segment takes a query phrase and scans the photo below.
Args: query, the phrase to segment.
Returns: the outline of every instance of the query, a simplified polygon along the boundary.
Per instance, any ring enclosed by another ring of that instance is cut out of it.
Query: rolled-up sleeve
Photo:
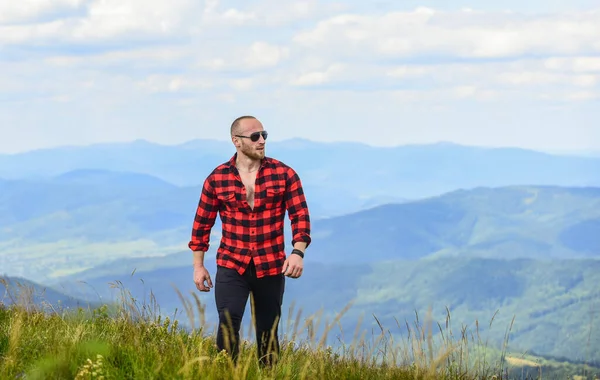
[[[191,239],[188,244],[189,248],[193,251],[209,251],[210,233],[213,226],[220,206],[218,198],[216,197],[214,189],[211,183],[211,177],[209,176],[204,182],[197,208],[192,229]]]
[[[292,232],[292,244],[299,242],[307,242],[307,248],[311,241],[311,227],[309,211],[301,180],[296,172],[292,169],[288,168],[286,187],[287,188],[285,202],[286,207],[291,222]]]

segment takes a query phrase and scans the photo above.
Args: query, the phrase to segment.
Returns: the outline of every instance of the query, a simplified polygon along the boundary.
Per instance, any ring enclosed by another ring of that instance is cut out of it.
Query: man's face
[[[253,159],[259,160],[265,158],[265,140],[261,135],[258,140],[259,141],[254,142],[249,138],[241,137],[237,137],[240,143],[240,151],[247,156]],[[237,134],[240,135],[249,137],[252,133],[256,132],[265,131],[262,125],[257,119],[241,119],[239,130]]]

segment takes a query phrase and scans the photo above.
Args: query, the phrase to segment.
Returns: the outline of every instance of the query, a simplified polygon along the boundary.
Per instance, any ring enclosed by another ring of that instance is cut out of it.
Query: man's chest
[[[252,209],[254,206],[255,193],[256,177],[257,179],[256,173],[241,173],[240,176],[243,187],[242,192],[245,196],[247,202]]]
[[[237,175],[233,174],[228,178],[224,178],[217,189],[217,196],[223,204],[225,210],[235,211],[249,208],[255,211],[263,211],[281,207],[286,186],[285,177],[276,173],[243,173],[241,172]]]

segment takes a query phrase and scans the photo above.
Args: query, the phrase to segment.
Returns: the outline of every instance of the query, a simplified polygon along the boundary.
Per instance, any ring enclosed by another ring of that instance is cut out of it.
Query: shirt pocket
[[[281,186],[272,186],[266,188],[265,207],[267,209],[274,209],[283,206],[285,188]]]
[[[217,197],[221,204],[221,210],[237,210],[238,208],[238,201],[237,201],[235,192],[231,191],[224,191],[226,192],[221,192],[216,194]]]

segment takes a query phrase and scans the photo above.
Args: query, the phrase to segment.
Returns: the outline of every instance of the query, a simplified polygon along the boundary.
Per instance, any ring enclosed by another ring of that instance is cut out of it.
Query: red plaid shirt
[[[281,273],[286,256],[284,248],[284,217],[287,209],[292,228],[292,244],[301,241],[310,244],[310,222],[309,213],[300,178],[292,168],[273,158],[265,157],[258,171],[255,186],[254,210],[250,207],[246,200],[246,191],[235,165],[237,152],[229,161],[220,165],[208,176],[204,182],[193,225],[192,237],[188,245],[192,251],[207,251],[209,247],[209,237],[218,211],[222,224],[222,237],[217,252],[217,265],[235,269],[242,275],[253,258],[258,278]]]

